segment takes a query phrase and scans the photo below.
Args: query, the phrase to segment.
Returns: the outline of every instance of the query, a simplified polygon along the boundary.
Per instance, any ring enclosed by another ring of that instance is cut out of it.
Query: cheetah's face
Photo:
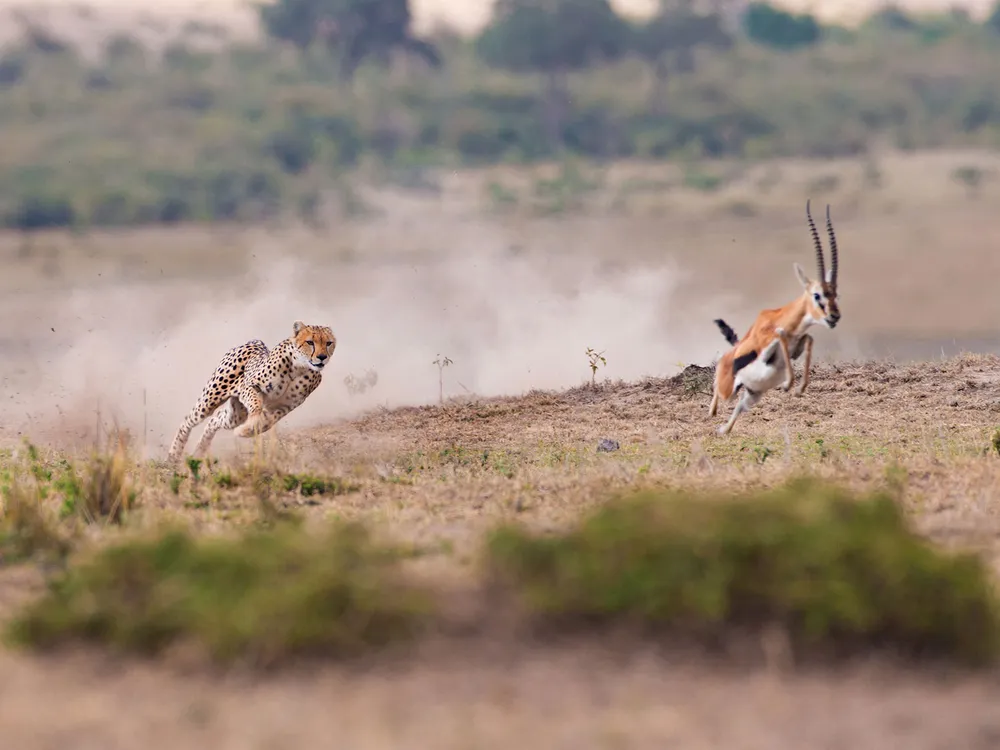
[[[308,366],[317,371],[322,371],[334,352],[336,345],[336,339],[330,327],[308,325],[298,320],[293,327],[297,359],[303,364]]]

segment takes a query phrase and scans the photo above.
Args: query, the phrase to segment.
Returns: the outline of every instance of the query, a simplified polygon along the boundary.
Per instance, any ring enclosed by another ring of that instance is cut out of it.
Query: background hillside
[[[415,0],[412,5],[417,26],[426,30],[439,21],[466,32],[476,31],[488,21],[493,0]],[[156,5],[156,15],[213,18],[230,21],[236,26],[245,28],[252,25],[253,14],[243,0],[163,0]],[[852,22],[869,15],[887,3],[870,0],[783,0],[777,5],[798,12],[810,12],[828,21]],[[992,5],[991,0],[902,0],[893,4],[911,13],[944,12],[952,8],[962,8],[977,17],[988,13]],[[151,7],[131,0],[92,0],[83,4],[99,9],[125,15],[150,12]],[[655,11],[657,0],[614,0],[613,5],[624,13],[637,16],[647,15]],[[55,0],[38,0],[29,4],[22,0],[0,0],[0,8],[51,7],[58,14],[68,4]]]

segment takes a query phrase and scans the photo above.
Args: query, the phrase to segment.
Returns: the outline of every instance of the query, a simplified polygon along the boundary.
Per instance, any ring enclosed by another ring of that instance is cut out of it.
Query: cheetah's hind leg
[[[214,436],[220,429],[233,430],[246,421],[248,416],[248,412],[245,406],[235,397],[230,397],[224,405],[218,409],[209,421],[195,451],[195,456],[201,456],[206,454]]]
[[[215,413],[231,396],[231,390],[229,383],[235,376],[230,371],[233,367],[229,360],[239,353],[239,347],[229,351],[205,385],[197,402],[183,420],[172,443],[167,459],[168,464],[176,464],[179,460],[193,428]]]
[[[168,463],[174,464],[179,460],[193,428],[212,415],[227,398],[225,395],[220,396],[210,393],[208,387],[196,404],[184,419],[179,427],[171,446],[167,459]]]

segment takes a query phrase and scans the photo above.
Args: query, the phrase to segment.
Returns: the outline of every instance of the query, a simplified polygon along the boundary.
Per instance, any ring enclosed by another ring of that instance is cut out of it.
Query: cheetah
[[[198,456],[206,452],[216,432],[221,429],[234,430],[237,437],[250,437],[268,431],[281,419],[304,402],[320,384],[323,370],[336,347],[336,339],[330,327],[309,325],[297,320],[293,325],[293,334],[270,350],[262,341],[255,339],[228,351],[205,386],[198,401],[181,423],[168,454],[168,462],[176,465],[193,428],[211,416],[195,452]]]

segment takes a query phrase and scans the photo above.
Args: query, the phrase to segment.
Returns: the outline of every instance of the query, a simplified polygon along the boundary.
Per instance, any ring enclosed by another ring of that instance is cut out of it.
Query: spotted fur
[[[206,452],[216,432],[221,429],[234,430],[237,437],[250,437],[268,431],[281,419],[304,402],[320,384],[323,370],[335,350],[336,339],[330,327],[309,325],[297,320],[293,326],[293,335],[269,350],[263,342],[256,339],[228,350],[205,386],[199,399],[180,425],[168,455],[168,462],[178,461],[193,428],[211,416],[194,454],[200,455]]]

